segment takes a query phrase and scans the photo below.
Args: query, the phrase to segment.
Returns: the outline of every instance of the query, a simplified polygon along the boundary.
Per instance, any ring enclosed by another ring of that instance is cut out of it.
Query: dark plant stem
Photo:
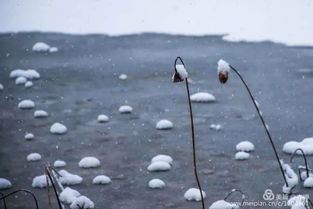
[[[198,187],[200,191],[202,206],[203,209],[205,209],[205,205],[203,196],[201,187],[200,182],[198,175],[197,165],[196,154],[195,134],[194,126],[193,115],[192,106],[190,98],[190,94],[189,87],[188,78],[186,78],[185,81],[187,93],[188,98],[189,110],[190,114],[190,118],[192,134],[192,143],[193,157],[193,161],[194,173]]]
[[[279,156],[277,152],[277,150],[274,143],[267,126],[264,119],[254,98],[247,84],[244,80],[240,73],[236,70],[233,66],[229,65],[230,67],[236,74],[240,79],[244,85],[253,103],[255,108],[256,108],[258,115],[262,123],[269,140],[274,151],[277,162],[279,165],[281,172],[282,175],[286,185],[288,188],[288,183],[286,179],[285,173],[281,164]]]
[[[4,199],[3,200],[8,197],[15,194],[16,193],[21,192],[25,192],[29,194],[33,197],[34,201],[35,201],[36,209],[39,209],[38,204],[38,202],[36,196],[31,191],[24,189],[19,189],[17,190],[12,192],[1,197],[0,200]]]
[[[59,208],[62,209],[63,209],[62,205],[60,200],[55,186],[54,181],[50,173],[50,171],[48,167],[46,169],[46,174],[48,177],[53,187],[54,192],[58,203]],[[49,187],[49,185],[47,182],[47,187]]]
[[[308,167],[307,160],[306,156],[304,152],[301,148],[299,148],[295,150],[290,159],[290,163],[292,163],[292,161],[297,151],[301,151],[305,164],[307,177],[309,177],[309,168]],[[301,175],[300,173],[300,177],[301,179]]]
[[[5,198],[4,197],[3,202],[4,208],[7,209]],[[2,198],[4,195],[1,191],[0,194]]]
[[[237,192],[241,194],[242,196],[241,206],[242,204],[243,206],[243,202],[245,198],[245,194],[240,190],[236,189],[234,189],[226,195],[224,199],[226,201],[233,193]]]

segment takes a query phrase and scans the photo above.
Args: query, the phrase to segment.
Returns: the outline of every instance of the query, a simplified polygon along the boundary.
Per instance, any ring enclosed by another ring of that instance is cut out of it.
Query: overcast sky
[[[271,40],[292,45],[313,45],[313,0],[156,0],[152,1],[148,0],[0,0],[0,32],[34,31],[76,33],[102,33],[115,35],[144,32],[157,32],[198,35],[209,34],[231,34],[225,39],[234,40]]]

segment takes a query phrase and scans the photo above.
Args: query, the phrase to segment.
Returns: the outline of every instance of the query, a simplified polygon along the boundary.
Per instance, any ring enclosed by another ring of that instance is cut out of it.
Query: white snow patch
[[[103,175],[99,175],[95,177],[92,182],[94,184],[108,184],[112,181],[111,180],[108,176]]]
[[[46,111],[42,110],[36,110],[34,113],[34,117],[37,118],[44,118],[48,117],[48,113]]]
[[[43,42],[38,42],[34,44],[32,48],[33,51],[40,52],[45,52],[49,51],[50,47],[49,45]]]
[[[61,160],[56,160],[54,163],[54,167],[58,168],[61,167],[65,167],[66,166],[66,162]]]
[[[24,77],[17,77],[15,81],[15,84],[18,85],[24,85],[27,81],[28,80]]]
[[[162,130],[166,130],[174,128],[173,127],[173,123],[171,121],[164,119],[159,121],[158,121],[156,125],[156,129]]]
[[[235,155],[235,159],[238,160],[244,160],[249,159],[250,155],[249,153],[240,151],[241,152],[237,152]]]
[[[215,202],[208,208],[211,209],[238,209],[239,207],[238,205],[230,203],[224,200],[219,200]]]
[[[176,67],[177,72],[180,76],[183,80],[184,79],[188,77],[188,73],[185,67],[183,67],[185,66],[181,64],[177,64]]]
[[[295,196],[291,198],[287,201],[287,205],[292,207],[290,208],[292,209],[307,209],[306,204],[307,206],[307,199],[306,197],[301,195],[296,195],[298,196]]]
[[[166,186],[165,182],[160,179],[153,179],[149,181],[148,186],[153,189],[160,189],[165,187]]]
[[[75,190],[70,188],[71,187],[67,187],[60,193],[59,197],[62,202],[66,204],[72,204],[72,203],[76,198],[80,196],[80,193],[79,192]]]
[[[19,102],[18,107],[20,109],[31,109],[35,107],[35,103],[31,100],[21,100],[23,101]]]
[[[159,171],[167,171],[171,169],[171,165],[169,163],[162,161],[155,161],[157,162],[153,162],[148,166],[147,170],[148,168],[148,171],[154,172]]]
[[[25,84],[25,88],[29,88],[33,86],[33,82],[31,81],[27,81]]]
[[[109,117],[107,115],[101,114],[99,115],[98,115],[97,119],[99,123],[109,122],[107,121],[109,121]]]
[[[216,101],[216,100],[215,96],[209,93],[205,92],[200,92],[196,93],[190,96],[190,98],[192,102],[203,103],[212,102]]]
[[[88,197],[84,196],[79,196],[81,197],[76,198],[72,203],[70,206],[71,209],[92,209],[94,208],[94,204]]]
[[[312,155],[313,153],[313,137],[309,137],[311,138],[306,138],[304,139],[300,142],[294,141],[290,141],[284,144],[283,149],[283,151],[290,154],[294,153],[296,149],[301,148],[307,156],[308,155]],[[296,154],[301,154],[300,150],[299,152],[298,150]]]
[[[79,163],[79,167],[84,168],[93,168],[98,167],[100,166],[100,162],[97,158],[93,157],[85,157],[81,159]]]
[[[201,197],[200,190],[196,188],[191,188],[187,190],[184,195],[184,198],[189,201],[201,201]],[[207,197],[206,196],[205,192],[203,190],[202,193],[203,198]]]
[[[236,150],[239,151],[249,152],[254,151],[255,147],[254,148],[254,144],[249,141],[243,141],[241,142],[236,145]]]
[[[24,137],[26,140],[30,140],[34,139],[34,134],[30,133],[26,133]]]
[[[133,110],[134,109],[130,106],[126,105],[122,106],[119,107],[119,112],[123,114],[131,113]]]
[[[4,178],[0,178],[0,190],[8,189],[12,187],[12,184],[9,180]]]
[[[39,176],[35,176],[37,177],[33,178],[32,185],[32,187],[37,188],[43,188],[47,187],[47,179],[48,181],[49,186],[51,186],[51,183],[49,179],[49,178],[46,177],[46,175],[41,175]]]
[[[218,64],[217,71],[218,69],[218,73],[223,72],[228,72],[230,71],[230,67],[228,63],[222,59],[220,59],[217,64]]]
[[[18,69],[11,71],[10,76],[9,74],[10,78],[13,78],[24,77],[24,78],[32,80],[33,79],[39,79],[40,77],[40,75],[36,70],[32,69],[25,70],[21,69]]]
[[[158,161],[167,162],[167,163],[172,164],[173,162],[173,158],[171,156],[162,154],[160,154],[155,156],[154,156],[151,161],[151,163],[158,162]]]
[[[125,74],[120,74],[119,77],[120,80],[125,80],[129,77]]]
[[[304,182],[303,181],[303,186],[307,188],[312,188],[313,186],[313,176],[309,176],[311,177],[306,178]]]
[[[211,124],[210,126],[210,130],[211,129],[218,131],[222,129],[222,126],[219,124]]]
[[[39,153],[32,153],[27,156],[27,161],[37,161],[41,160],[42,157],[41,156]]]
[[[53,124],[50,128],[50,132],[53,134],[65,134],[67,131],[67,127],[64,125],[60,123],[57,122]]]
[[[73,185],[80,184],[82,182],[83,178],[77,175],[71,173],[65,170],[61,170],[60,172],[59,170],[59,175],[60,173],[61,177],[59,177],[59,180],[62,185]]]

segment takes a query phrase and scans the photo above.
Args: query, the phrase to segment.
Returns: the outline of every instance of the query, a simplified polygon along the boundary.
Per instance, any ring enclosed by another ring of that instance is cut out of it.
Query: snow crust
[[[171,121],[164,119],[159,121],[158,121],[156,125],[156,129],[162,130],[166,130],[174,128],[173,127],[173,123]]]
[[[189,201],[201,201],[201,197],[200,190],[196,188],[191,188],[187,190],[184,195],[184,198]],[[205,192],[203,190],[202,193],[203,198],[207,197],[206,196]]]
[[[8,189],[12,187],[12,184],[9,180],[4,178],[0,178],[0,190]]]
[[[31,100],[21,100],[23,101],[19,102],[18,107],[20,109],[31,109],[35,107],[35,103]]]
[[[150,180],[148,184],[149,188],[156,189],[160,189],[165,187],[166,186],[165,182],[160,179],[154,179]]]
[[[99,175],[95,177],[92,182],[94,184],[108,184],[112,181],[111,180],[108,176],[103,175]]]
[[[155,161],[157,162],[153,162],[148,166],[147,170],[148,168],[148,171],[152,172],[163,171],[167,171],[171,169],[171,165],[169,163],[162,161]]]
[[[67,131],[67,127],[64,125],[60,123],[57,122],[53,124],[50,128],[50,132],[53,134],[59,134],[57,135],[65,134]]]
[[[239,151],[249,152],[254,151],[255,148],[253,143],[249,141],[241,141],[243,142],[239,142],[236,146],[236,150]]]
[[[190,98],[192,102],[203,103],[212,102],[216,101],[216,100],[215,96],[209,93],[205,92],[200,92],[196,93],[190,96]]]
[[[81,159],[79,163],[79,167],[84,168],[92,168],[99,167],[100,165],[100,161],[95,157],[85,157]]]

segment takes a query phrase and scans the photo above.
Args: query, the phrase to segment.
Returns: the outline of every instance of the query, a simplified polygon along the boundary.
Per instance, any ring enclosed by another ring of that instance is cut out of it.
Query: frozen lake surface
[[[198,165],[203,189],[207,196],[205,200],[207,207],[215,201],[222,199],[233,187],[245,191],[248,201],[263,201],[262,195],[266,189],[272,189],[275,194],[280,194],[283,181],[271,147],[246,91],[235,75],[231,73],[228,83],[224,85],[219,84],[216,73],[216,63],[221,57],[238,68],[246,80],[259,103],[281,156],[288,163],[290,156],[282,152],[282,147],[285,142],[292,140],[300,141],[306,137],[312,137],[313,75],[313,47],[288,47],[270,42],[252,43],[241,42],[235,43],[223,41],[221,36],[205,36],[201,37],[154,34],[130,35],[115,37],[100,35],[75,35],[28,33],[0,34],[0,82],[5,88],[0,93],[0,138],[1,142],[0,155],[0,177],[9,179],[13,185],[12,189],[1,191],[6,193],[18,188],[32,189],[39,199],[40,208],[49,208],[46,189],[33,189],[31,185],[33,177],[44,174],[44,165],[59,159],[66,162],[65,170],[83,177],[83,183],[71,187],[90,198],[95,204],[96,208],[114,209],[119,208],[178,208],[182,209],[201,208],[201,203],[184,201],[184,194],[188,189],[196,186],[192,168],[191,138],[188,109],[185,88],[182,83],[172,83],[173,63],[176,56],[182,56],[192,81],[190,85],[191,93],[208,92],[214,95],[217,101],[210,103],[193,103],[198,153]],[[30,89],[15,85],[14,80],[9,78],[10,71],[17,69],[36,69],[41,76]],[[172,169],[166,172],[149,172],[147,168],[151,158],[158,154],[168,154],[174,159]],[[243,161],[235,161],[236,143],[246,140],[255,144],[255,151],[250,153],[250,159]],[[10,208],[30,209],[35,207],[30,203],[25,205],[26,196],[18,194],[18,198],[11,197],[8,201]],[[78,162],[85,156],[94,156],[101,161],[100,167],[85,169],[79,167]],[[32,47],[38,40],[60,49],[55,53],[37,53],[32,51]],[[67,133],[63,135],[54,135],[49,132],[51,125],[58,121],[67,127]],[[156,123],[163,118],[173,122],[173,130],[156,130]],[[165,189],[149,189],[148,181],[155,178],[162,179],[166,184]],[[107,185],[94,185],[91,180],[98,175],[106,175],[113,181]],[[35,108],[30,110],[20,110],[17,103],[25,99],[29,99],[35,102]],[[42,157],[41,161],[27,162],[26,156],[30,153],[39,153]],[[49,113],[49,117],[37,119],[33,117],[34,110],[44,110]],[[130,105],[134,110],[129,114],[121,114],[118,110],[121,105]],[[97,118],[98,114],[106,114],[110,119],[107,123],[98,123]],[[25,133],[34,133],[35,139],[28,141],[24,139]],[[218,131],[209,128],[211,124],[222,124],[222,129]],[[304,194],[312,194],[312,190],[301,187],[297,190]],[[294,168],[303,163],[301,159],[296,159],[293,164]],[[127,79],[123,80],[119,79],[119,74],[127,74]],[[313,159],[309,157],[309,165],[313,168]],[[233,201],[241,199],[236,196]]]

